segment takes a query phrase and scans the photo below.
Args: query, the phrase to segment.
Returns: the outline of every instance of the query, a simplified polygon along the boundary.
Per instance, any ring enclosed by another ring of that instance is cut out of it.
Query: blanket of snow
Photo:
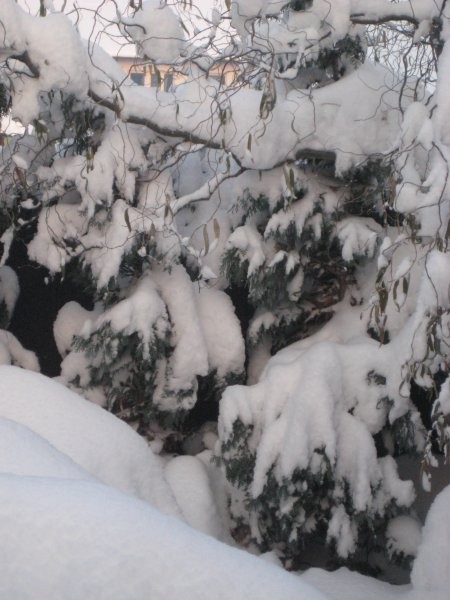
[[[173,518],[163,515],[146,504],[98,483],[55,478],[16,476],[4,472],[0,477],[0,534],[2,538],[0,596],[4,598],[91,599],[107,599],[198,600],[275,600],[319,600],[325,597],[278,567],[267,564],[259,559],[224,545],[189,528]]]

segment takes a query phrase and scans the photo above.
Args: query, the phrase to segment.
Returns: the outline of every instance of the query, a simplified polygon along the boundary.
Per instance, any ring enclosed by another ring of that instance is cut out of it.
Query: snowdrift
[[[90,599],[215,600],[283,600],[319,600],[325,597],[294,576],[245,552],[232,548],[194,530],[177,518],[163,514],[151,505],[150,501],[161,509],[176,514],[180,512],[164,476],[162,462],[133,430],[113,416],[46,377],[13,367],[0,367],[0,534],[2,541],[0,553],[0,598],[69,600]],[[182,473],[177,477],[178,467],[171,469],[171,481],[179,492]],[[185,471],[195,474],[190,456]],[[133,497],[130,493],[139,495],[149,502]]]

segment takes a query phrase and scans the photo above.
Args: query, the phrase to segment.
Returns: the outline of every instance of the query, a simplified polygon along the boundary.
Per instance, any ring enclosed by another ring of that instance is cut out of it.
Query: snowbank
[[[161,514],[147,504],[98,483],[50,478],[23,477],[3,473],[0,477],[0,534],[2,541],[0,556],[1,571],[0,594],[2,598],[84,600],[135,600],[147,598],[154,600],[319,600],[325,598],[308,585],[280,569],[243,552],[224,545],[193,530],[175,519]]]
[[[164,512],[181,518],[191,526],[206,534],[224,541],[229,539],[222,517],[218,512],[207,469],[197,457],[189,456],[164,459],[154,455],[144,440],[127,425],[111,414],[91,403],[49,378],[13,367],[0,367],[0,472],[24,475],[98,480],[144,500]]]
[[[68,457],[54,448],[49,442],[26,427],[8,419],[0,417],[0,473],[7,473],[15,475],[31,475],[39,477],[50,477],[94,481],[93,477]]]
[[[178,515],[178,508],[163,475],[163,460],[154,455],[143,439],[127,425],[108,412],[89,402],[63,386],[41,375],[15,367],[0,366],[0,416],[24,425],[47,441],[100,481],[143,499],[165,512]]]
[[[105,481],[152,501],[164,510],[174,512],[175,503],[163,476],[162,461],[153,455],[143,440],[126,425],[113,416],[45,377],[13,367],[1,366],[0,371],[0,533],[2,541],[0,552],[0,598],[28,599],[45,598],[49,600],[93,599],[212,600],[216,599],[239,600],[319,600],[324,597],[294,576],[253,556],[225,545],[190,528],[179,520],[161,513],[149,504],[97,481],[88,471]],[[209,513],[210,528],[217,525],[217,519],[210,512],[211,506],[199,499],[200,492],[208,501],[208,477],[199,460],[193,457],[181,457],[169,464],[168,475],[177,495],[190,491],[191,514],[187,503],[182,509],[203,529]],[[198,491],[199,481],[205,489]],[[193,511],[198,500],[197,515]]]

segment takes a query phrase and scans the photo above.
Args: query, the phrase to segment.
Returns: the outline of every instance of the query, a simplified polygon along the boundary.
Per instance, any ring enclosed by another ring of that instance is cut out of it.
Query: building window
[[[144,85],[144,74],[142,73],[138,73],[134,72],[130,74],[130,75],[133,82],[139,85]]]
[[[160,75],[157,73],[151,73],[151,87],[154,87],[159,88],[160,82]]]
[[[172,87],[173,83],[173,75],[169,73],[165,75],[164,80],[164,91],[168,92]]]

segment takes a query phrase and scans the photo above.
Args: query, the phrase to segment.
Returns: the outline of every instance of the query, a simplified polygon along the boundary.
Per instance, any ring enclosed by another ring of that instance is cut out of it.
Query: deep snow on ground
[[[201,462],[191,457],[173,462],[168,479],[175,489],[173,494],[164,474],[164,462],[156,457],[133,430],[113,416],[46,377],[12,367],[0,367],[0,374],[0,586],[0,598],[17,599],[131,599],[149,598],[153,600],[270,599],[320,600],[323,596],[292,575],[249,554],[226,545],[189,527],[179,518],[165,515],[153,506],[194,521],[201,530],[221,534],[206,474]],[[184,490],[191,493],[184,505],[175,503]],[[206,516],[203,521],[199,510],[195,511],[195,495]],[[191,490],[186,489],[186,476],[192,473]],[[148,501],[140,500],[130,494],[140,495]]]
[[[2,474],[0,478],[0,533],[2,540],[0,559],[2,574],[0,581],[0,597],[27,599],[106,599],[199,600],[225,599],[272,600],[319,600],[323,596],[295,577],[250,555],[220,543],[190,528],[174,518],[163,514],[147,504],[99,483],[70,479],[19,476]]]

